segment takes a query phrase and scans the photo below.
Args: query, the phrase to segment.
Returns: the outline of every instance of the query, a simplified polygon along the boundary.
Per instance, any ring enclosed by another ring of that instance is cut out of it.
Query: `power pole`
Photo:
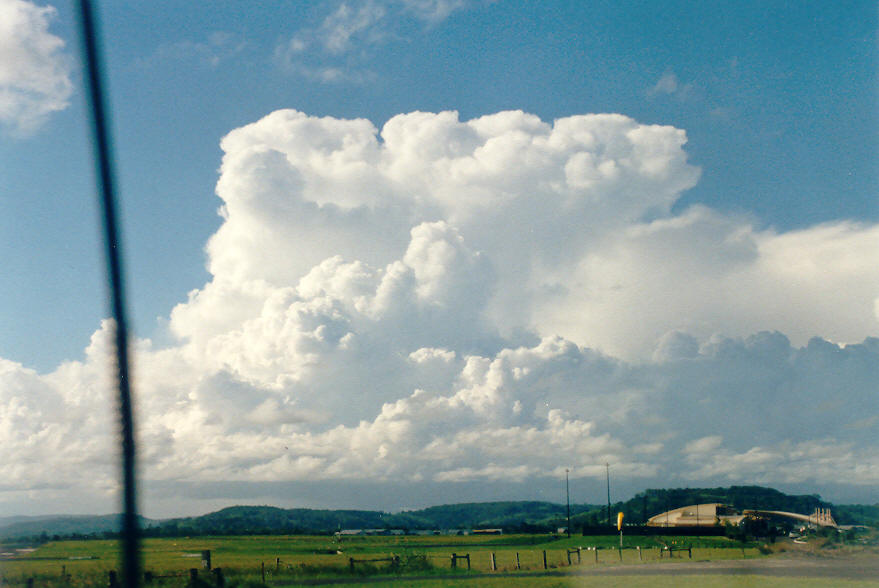
[[[610,499],[609,476],[609,464],[610,463],[606,462],[606,470],[607,492],[607,525],[611,527],[611,506]]]
[[[570,505],[569,484],[569,470],[570,469],[566,468],[566,492],[567,514],[567,537],[570,538],[571,536]]]

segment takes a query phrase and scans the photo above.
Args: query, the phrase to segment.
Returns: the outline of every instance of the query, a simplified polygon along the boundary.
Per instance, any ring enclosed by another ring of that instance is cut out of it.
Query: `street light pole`
[[[569,483],[569,470],[570,469],[566,468],[566,492],[567,514],[567,537],[570,538],[571,536],[571,528],[570,515],[570,506]]]
[[[606,471],[607,493],[607,522],[608,526],[611,526],[611,515],[610,500],[609,477],[609,464],[610,463],[606,462]]]

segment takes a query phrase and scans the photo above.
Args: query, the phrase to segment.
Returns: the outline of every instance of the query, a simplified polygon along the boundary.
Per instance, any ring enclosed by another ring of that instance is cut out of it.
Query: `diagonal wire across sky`
[[[140,571],[139,533],[137,512],[136,457],[127,338],[128,334],[126,308],[123,251],[116,213],[115,176],[109,119],[102,81],[103,69],[99,44],[99,33],[90,0],[79,0],[83,57],[92,125],[92,138],[100,204],[102,212],[107,274],[112,314],[115,324],[115,343],[119,413],[121,429],[123,496],[122,535],[122,579],[125,586],[132,587],[139,585]]]

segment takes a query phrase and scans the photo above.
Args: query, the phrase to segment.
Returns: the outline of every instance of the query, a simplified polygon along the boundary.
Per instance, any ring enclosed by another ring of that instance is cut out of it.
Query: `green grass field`
[[[189,568],[198,568],[200,577],[206,578],[207,571],[201,569],[201,550],[210,550],[213,567],[223,568],[225,577],[231,580],[247,578],[261,580],[264,568],[267,584],[295,581],[299,579],[351,575],[349,558],[365,560],[400,556],[400,565],[395,573],[425,576],[451,573],[451,554],[470,555],[471,573],[490,571],[491,554],[495,556],[497,571],[539,571],[544,569],[543,552],[550,570],[624,563],[638,564],[669,561],[669,554],[658,549],[663,543],[677,547],[693,545],[692,558],[696,560],[765,557],[754,547],[743,548],[724,538],[712,537],[688,539],[625,537],[621,558],[616,537],[589,537],[555,538],[545,535],[345,537],[340,540],[330,536],[249,536],[149,539],[142,542],[144,568],[157,576],[181,576],[156,581],[154,585],[181,586],[186,583]],[[0,560],[0,572],[4,585],[25,585],[28,578],[34,578],[36,586],[81,586],[106,585],[109,571],[118,569],[118,554],[116,541],[91,540],[50,542],[24,557],[13,560]],[[359,562],[355,562],[354,575],[393,573],[388,562]],[[456,573],[466,578],[467,561],[459,560]],[[568,550],[582,547],[579,560],[576,553],[571,554],[571,568],[568,563]],[[674,552],[674,560],[688,559],[688,552]],[[597,553],[585,548],[600,547]],[[442,586],[448,584],[434,583],[425,586]],[[642,546],[640,557],[635,545]],[[506,578],[507,585],[516,579]]]

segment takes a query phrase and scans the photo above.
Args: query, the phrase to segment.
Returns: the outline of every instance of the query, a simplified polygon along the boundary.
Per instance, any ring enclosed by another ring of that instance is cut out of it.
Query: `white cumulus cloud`
[[[605,462],[632,485],[756,482],[875,485],[879,344],[875,302],[879,293],[879,227],[840,221],[784,233],[698,206],[674,213],[673,204],[700,176],[687,161],[685,132],[668,126],[643,125],[623,115],[578,115],[547,122],[525,112],[502,112],[462,122],[456,112],[400,114],[378,128],[368,120],[343,120],[283,110],[227,134],[217,189],[222,225],[206,246],[211,280],[171,311],[169,326],[178,340],[163,350],[139,341],[135,368],[145,480],[183,493],[195,483],[261,484],[408,483],[438,487],[494,480],[515,485],[571,477],[603,479]],[[48,375],[8,362],[0,363],[0,435],[6,456],[0,476],[22,492],[0,492],[0,502],[18,500],[26,488],[49,494],[60,479],[71,492],[112,491],[112,440],[105,375],[109,322],[97,331],[84,361],[64,364]]]
[[[49,32],[49,24],[57,12],[50,6],[40,6],[24,0],[0,0],[0,121],[17,132],[28,133],[41,126],[52,113],[66,108],[73,88],[70,78],[70,64],[64,49],[63,40]]]

